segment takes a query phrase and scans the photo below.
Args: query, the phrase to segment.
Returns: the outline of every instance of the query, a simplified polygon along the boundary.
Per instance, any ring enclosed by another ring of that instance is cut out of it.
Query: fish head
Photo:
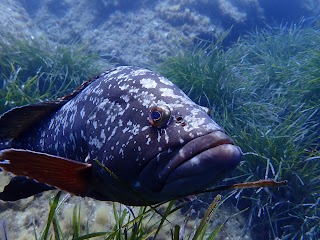
[[[104,77],[105,89],[111,84],[114,86],[98,107],[92,111],[87,124],[88,141],[90,145],[90,158],[99,160],[105,168],[93,163],[97,178],[97,191],[106,196],[111,200],[122,202],[131,205],[147,205],[189,195],[212,186],[221,180],[239,164],[242,153],[240,148],[234,145],[233,141],[202,107],[193,102],[186,94],[170,81],[158,74],[148,70],[131,67],[122,67]]]

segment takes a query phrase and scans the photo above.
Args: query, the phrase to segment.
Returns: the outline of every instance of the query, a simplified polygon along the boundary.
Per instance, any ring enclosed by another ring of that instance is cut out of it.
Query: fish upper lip
[[[178,167],[189,160],[203,152],[209,149],[215,148],[215,147],[226,144],[234,145],[234,141],[221,130],[217,130],[196,138],[188,142],[178,150],[172,159],[168,163],[164,169],[159,173],[159,177],[162,181],[166,181],[170,174]],[[184,151],[187,149],[191,149],[191,151]]]

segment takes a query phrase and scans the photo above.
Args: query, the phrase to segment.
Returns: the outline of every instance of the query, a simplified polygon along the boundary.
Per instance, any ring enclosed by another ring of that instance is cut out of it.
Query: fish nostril
[[[185,122],[181,122],[181,124],[180,125],[184,127],[185,126],[188,124]]]
[[[176,123],[177,121],[178,123],[182,121],[183,119],[183,117],[182,116],[178,116],[176,119]]]
[[[176,119],[176,123],[183,127],[187,125],[187,124],[184,120],[183,122],[183,118],[180,114]]]

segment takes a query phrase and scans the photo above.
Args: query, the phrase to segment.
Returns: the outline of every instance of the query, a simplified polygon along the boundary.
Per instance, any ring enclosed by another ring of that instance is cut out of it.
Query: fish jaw
[[[161,192],[171,195],[177,194],[177,189],[182,189],[180,195],[182,196],[187,194],[183,191],[186,191],[193,193],[203,190],[213,185],[224,178],[227,174],[231,172],[239,163],[241,158],[242,153],[240,148],[236,146],[229,144],[224,144],[219,146],[209,149],[195,156],[189,160],[180,165],[170,173],[163,188]]]
[[[218,130],[192,140],[172,153],[169,160],[161,159],[154,159],[142,172],[139,178],[139,186],[150,192],[149,198],[154,194],[164,196],[169,199],[185,196],[205,189],[210,187],[221,180],[237,166],[241,160],[242,152],[240,148],[234,145],[232,140],[222,131]],[[150,170],[157,169],[156,172]]]

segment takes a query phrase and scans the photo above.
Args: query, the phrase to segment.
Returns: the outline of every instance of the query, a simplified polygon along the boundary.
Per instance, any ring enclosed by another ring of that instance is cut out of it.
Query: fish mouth
[[[169,196],[179,196],[188,195],[200,190],[204,190],[213,185],[224,177],[227,173],[232,171],[239,163],[241,159],[242,153],[241,149],[237,146],[235,146],[233,140],[229,137],[221,130],[217,130],[196,138],[190,141],[161,160],[158,166],[154,166],[157,170],[153,171],[149,168],[148,172],[152,172],[153,176],[149,176],[148,183],[144,186],[153,192],[161,192]]]
[[[195,176],[201,174],[203,174],[208,171],[218,179],[219,177],[232,170],[238,165],[241,159],[242,153],[241,149],[237,146],[235,146],[233,140],[222,131],[215,131],[192,140],[182,147],[162,171],[159,175],[161,179],[166,179],[165,185],[183,178]]]

